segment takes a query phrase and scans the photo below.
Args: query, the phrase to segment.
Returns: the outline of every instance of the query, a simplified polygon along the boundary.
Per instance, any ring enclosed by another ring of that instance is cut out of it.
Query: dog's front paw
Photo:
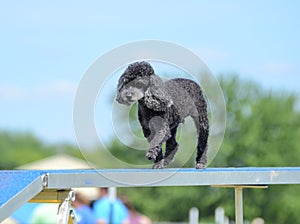
[[[205,169],[206,168],[206,164],[201,162],[200,162],[196,164],[196,169]]]
[[[147,153],[146,154],[146,158],[149,160],[156,160],[156,159],[158,155],[158,149],[156,147],[148,149]]]

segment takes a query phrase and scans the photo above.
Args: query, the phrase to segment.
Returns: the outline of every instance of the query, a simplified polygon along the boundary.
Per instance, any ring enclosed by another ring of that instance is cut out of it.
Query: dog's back
[[[200,86],[194,81],[189,79],[179,78],[174,78],[176,79],[171,79],[165,82],[165,85],[168,90],[171,94],[174,105],[178,110],[178,111],[183,119],[184,118],[188,116],[197,116],[198,114],[202,112],[206,113],[207,109],[207,105],[205,100]]]

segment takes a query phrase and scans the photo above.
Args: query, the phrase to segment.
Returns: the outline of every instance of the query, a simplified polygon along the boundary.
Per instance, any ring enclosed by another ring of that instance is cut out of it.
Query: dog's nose
[[[126,95],[126,99],[130,101],[132,98],[132,94],[131,93]]]

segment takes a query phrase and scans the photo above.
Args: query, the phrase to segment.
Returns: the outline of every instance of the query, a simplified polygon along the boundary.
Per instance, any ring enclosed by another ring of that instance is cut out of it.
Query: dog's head
[[[139,77],[135,79],[119,87],[118,86],[117,102],[128,106],[132,104],[132,103],[141,99],[145,96],[145,93],[149,85],[149,82],[150,78],[148,77],[143,78]]]
[[[134,102],[144,97],[145,92],[149,85],[150,77],[150,76],[154,74],[154,71],[150,64],[146,62],[136,62],[134,63],[129,65],[120,78],[118,83],[118,87],[117,102],[122,103],[120,104],[130,105]]]
[[[120,78],[118,84],[117,102],[129,106],[134,102],[144,98],[144,101],[148,108],[159,111],[164,110],[172,104],[171,98],[165,90],[163,82],[159,77],[155,75],[154,71],[150,64],[146,62],[137,62],[128,66]]]

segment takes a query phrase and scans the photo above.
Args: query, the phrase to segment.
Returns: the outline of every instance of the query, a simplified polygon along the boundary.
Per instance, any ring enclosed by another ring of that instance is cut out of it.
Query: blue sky
[[[300,92],[300,42],[300,2],[295,0],[285,1],[198,1],[44,1],[27,1],[0,1],[0,10],[0,129],[16,131],[29,131],[49,142],[68,141],[75,142],[73,131],[72,118],[73,103],[77,85],[89,66],[100,56],[118,46],[135,41],[151,39],[174,42],[195,52],[207,65],[214,74],[235,72],[243,78],[260,82],[265,88]]]

